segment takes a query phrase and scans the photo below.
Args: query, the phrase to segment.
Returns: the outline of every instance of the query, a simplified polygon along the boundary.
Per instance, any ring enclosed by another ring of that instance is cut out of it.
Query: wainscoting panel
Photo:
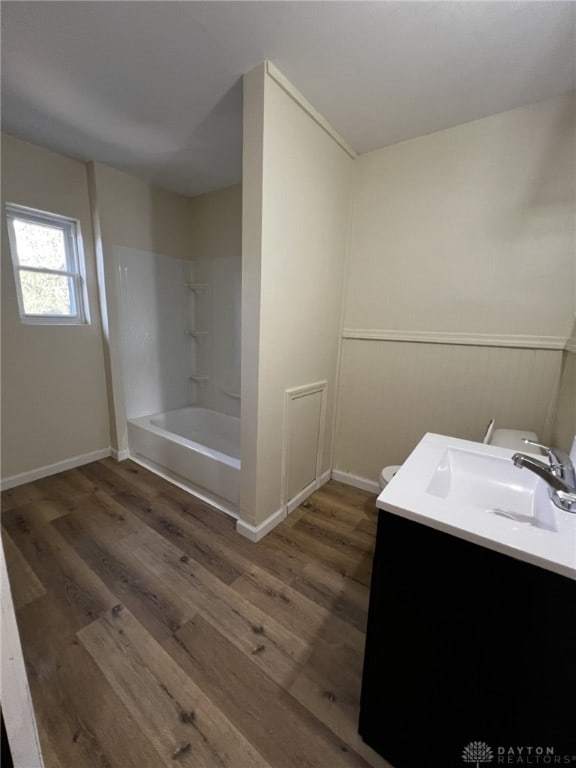
[[[545,349],[514,349],[497,347],[350,339],[343,339],[339,397],[337,411],[334,469],[374,481],[378,478],[379,469],[389,464],[401,464],[427,431],[480,441],[489,418],[495,418],[497,426],[535,431],[544,442],[550,438],[563,352]]]
[[[551,440],[553,445],[562,449],[566,452],[570,452],[576,431],[576,350],[572,339],[571,344],[567,346],[562,358],[562,369],[559,384],[558,398]]]

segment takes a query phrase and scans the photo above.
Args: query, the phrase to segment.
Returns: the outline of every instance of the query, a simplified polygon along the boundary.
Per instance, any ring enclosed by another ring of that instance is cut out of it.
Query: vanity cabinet
[[[396,768],[461,768],[468,765],[576,765],[576,581],[391,513],[380,510],[372,578],[359,727],[363,740]],[[463,760],[463,750],[472,742],[483,742],[476,746],[478,760]]]

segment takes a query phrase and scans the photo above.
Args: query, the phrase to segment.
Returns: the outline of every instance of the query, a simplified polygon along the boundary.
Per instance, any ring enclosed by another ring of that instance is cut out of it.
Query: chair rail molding
[[[561,351],[567,348],[568,340],[566,336],[545,336],[514,334],[487,334],[479,333],[407,330],[367,329],[345,328],[342,333],[342,339],[386,341],[456,345],[542,349],[556,350]]]

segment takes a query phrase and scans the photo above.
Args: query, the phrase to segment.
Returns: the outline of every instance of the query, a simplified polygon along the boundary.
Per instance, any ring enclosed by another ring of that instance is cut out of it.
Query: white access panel
[[[285,421],[284,504],[292,499],[317,479],[321,471],[323,435],[324,431],[326,381],[286,391]]]

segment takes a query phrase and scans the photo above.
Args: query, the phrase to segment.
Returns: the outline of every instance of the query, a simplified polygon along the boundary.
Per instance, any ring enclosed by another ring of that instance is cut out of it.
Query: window
[[[77,222],[64,217],[7,203],[6,212],[11,252],[13,263],[20,316],[24,323],[50,324],[80,324],[88,322],[80,238]]]

